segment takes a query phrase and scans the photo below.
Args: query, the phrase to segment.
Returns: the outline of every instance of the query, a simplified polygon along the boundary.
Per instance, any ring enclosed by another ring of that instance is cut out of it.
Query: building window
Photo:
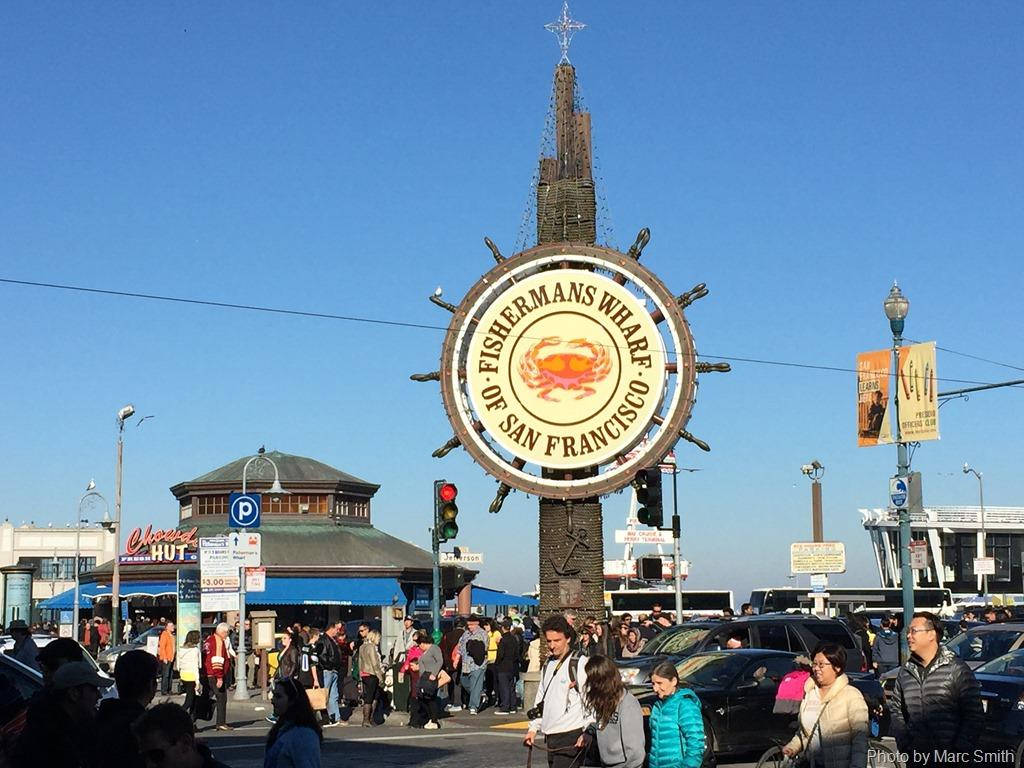
[[[309,516],[328,516],[328,495],[313,495],[291,494],[284,495],[275,501],[265,493],[262,498],[262,514]]]
[[[227,502],[227,496],[223,495],[216,495],[214,496],[197,496],[193,497],[192,505],[192,513],[196,515],[225,515],[228,513]]]
[[[989,578],[993,581],[1007,581],[1011,578],[1012,564],[1011,538],[1009,534],[987,534],[986,545],[987,555],[995,559],[995,574]]]
[[[336,515],[339,517],[353,517],[365,519],[369,517],[369,501],[364,499],[355,499],[348,497],[341,497],[336,503]]]
[[[52,557],[39,558],[40,566],[40,579],[46,581],[73,580],[74,574],[74,565],[75,557],[56,557],[56,563]],[[79,560],[79,573],[85,573],[94,569],[96,565],[96,557],[89,557],[81,556]]]

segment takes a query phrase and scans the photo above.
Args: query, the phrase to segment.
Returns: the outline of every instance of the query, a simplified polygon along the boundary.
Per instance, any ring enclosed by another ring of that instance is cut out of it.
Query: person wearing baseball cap
[[[61,665],[53,675],[50,695],[40,702],[44,706],[37,717],[30,718],[15,747],[13,765],[50,765],[71,768],[86,768],[94,763],[95,753],[94,729],[96,710],[101,690],[113,684],[112,680],[100,676],[91,665],[84,661],[75,661]]]

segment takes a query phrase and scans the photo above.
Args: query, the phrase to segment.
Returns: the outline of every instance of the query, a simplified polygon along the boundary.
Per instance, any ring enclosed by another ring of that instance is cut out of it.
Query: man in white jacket
[[[582,696],[582,690],[586,682],[585,658],[572,654],[571,647],[573,633],[564,615],[549,616],[541,628],[550,654],[541,671],[541,678],[533,708],[533,715],[539,707],[543,713],[532,719],[523,744],[532,748],[538,733],[544,733],[549,768],[569,768],[579,764],[579,754],[585,746],[584,732],[593,721],[593,716],[585,707]]]

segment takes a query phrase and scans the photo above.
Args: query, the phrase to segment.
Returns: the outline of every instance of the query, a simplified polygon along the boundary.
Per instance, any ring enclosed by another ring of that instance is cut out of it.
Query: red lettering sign
[[[195,527],[186,530],[170,529],[158,529],[154,531],[151,525],[146,527],[145,532],[140,528],[133,529],[129,534],[125,542],[125,554],[131,556],[137,555],[144,549],[149,550],[156,560],[168,553],[183,552],[187,549],[196,549],[198,545],[197,533],[199,529]],[[157,547],[153,545],[170,545]]]

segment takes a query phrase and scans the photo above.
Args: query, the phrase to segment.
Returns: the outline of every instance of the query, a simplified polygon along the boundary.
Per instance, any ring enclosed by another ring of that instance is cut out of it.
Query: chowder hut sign
[[[177,563],[196,562],[198,547],[197,528],[181,530],[175,529],[153,529],[151,525],[144,529],[137,527],[130,532],[125,543],[125,553],[119,556],[119,563],[126,564]]]

